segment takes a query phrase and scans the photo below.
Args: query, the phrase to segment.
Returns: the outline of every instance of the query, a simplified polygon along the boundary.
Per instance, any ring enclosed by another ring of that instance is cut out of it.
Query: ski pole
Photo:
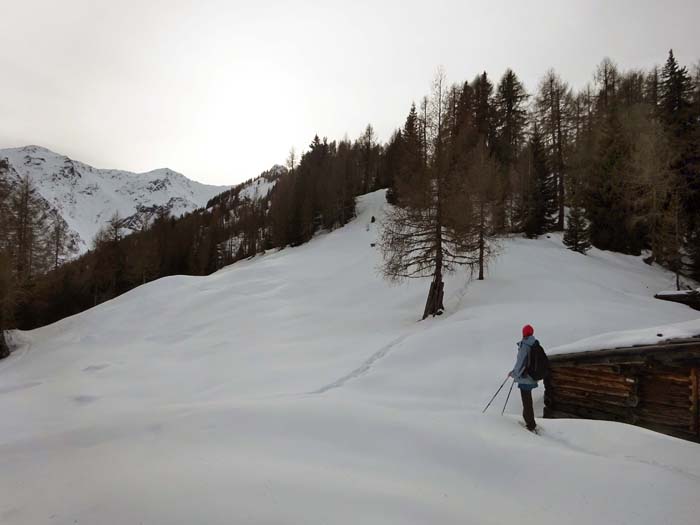
[[[515,380],[514,380],[509,390],[508,395],[501,414],[502,415],[504,414],[508,401],[512,391],[513,387],[515,383]]]
[[[510,377],[506,377],[506,378],[501,385],[494,395],[483,410],[482,409],[482,413],[484,413],[492,403],[500,392],[503,387],[509,378]]]

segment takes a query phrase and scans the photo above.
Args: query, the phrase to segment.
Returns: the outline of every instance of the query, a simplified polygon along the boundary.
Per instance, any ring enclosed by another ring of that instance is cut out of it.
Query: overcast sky
[[[369,121],[383,141],[402,123],[411,103],[427,92],[436,67],[443,64],[450,81],[465,81],[485,69],[495,82],[511,66],[532,92],[543,73],[552,66],[574,87],[585,85],[601,58],[609,55],[622,69],[662,64],[671,46],[680,62],[690,66],[700,58],[700,1],[595,0],[575,1],[349,1],[119,0],[0,0],[0,147],[38,144],[99,167],[144,171],[167,166],[203,183],[232,184],[250,178],[275,163],[283,163],[291,146],[301,151],[316,133],[330,138],[357,137]]]

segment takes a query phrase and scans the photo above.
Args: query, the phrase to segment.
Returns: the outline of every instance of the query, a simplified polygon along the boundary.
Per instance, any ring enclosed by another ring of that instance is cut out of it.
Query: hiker
[[[534,432],[537,426],[535,421],[532,397],[532,390],[538,386],[537,381],[528,375],[525,369],[528,363],[530,351],[537,341],[534,336],[534,329],[530,324],[523,326],[522,333],[523,338],[518,344],[518,351],[514,369],[507,374],[514,379],[518,384],[523,405],[523,416],[527,429]]]

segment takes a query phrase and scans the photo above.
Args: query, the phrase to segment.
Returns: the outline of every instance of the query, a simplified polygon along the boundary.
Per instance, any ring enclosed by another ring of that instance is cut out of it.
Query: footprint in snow
[[[79,395],[72,398],[75,403],[81,405],[85,405],[90,404],[98,400],[99,398],[98,396],[84,395]]]
[[[88,366],[82,369],[83,372],[95,372],[106,368],[110,366],[108,363],[104,363],[106,364],[92,365]]]

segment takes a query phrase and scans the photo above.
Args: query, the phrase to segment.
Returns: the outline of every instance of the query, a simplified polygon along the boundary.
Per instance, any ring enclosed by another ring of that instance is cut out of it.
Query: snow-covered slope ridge
[[[120,170],[98,169],[38,146],[27,146],[19,148],[0,149],[0,158],[7,158],[11,167],[10,174],[16,177],[28,176],[34,183],[39,193],[51,207],[59,211],[71,230],[79,235],[79,251],[83,252],[90,247],[90,243],[101,226],[117,212],[126,226],[136,228],[138,222],[136,215],[140,212],[148,214],[164,210],[175,216],[203,207],[211,197],[226,190],[229,186],[210,186],[193,181],[178,173],[166,168],[138,174]]]
[[[481,524],[520,523],[555,524],[697,524],[700,506],[700,446],[623,424],[577,420],[542,420],[542,436],[531,435],[519,425],[519,394],[514,391],[504,417],[500,415],[507,388],[484,416],[480,412],[512,366],[521,325],[531,322],[546,349],[596,334],[696,319],[698,313],[681,305],[652,299],[653,292],[668,288],[673,276],[634,257],[594,251],[586,257],[564,249],[559,237],[505,240],[486,281],[467,283],[465,274],[451,275],[446,284],[446,315],[417,323],[429,284],[425,280],[389,287],[375,271],[380,258],[372,244],[385,206],[382,191],[360,197],[358,219],[305,245],[242,261],[208,277],[172,277],[155,281],[79,315],[38,330],[17,334],[23,345],[0,366],[0,467],[0,521],[6,525],[44,523],[265,524]]]

